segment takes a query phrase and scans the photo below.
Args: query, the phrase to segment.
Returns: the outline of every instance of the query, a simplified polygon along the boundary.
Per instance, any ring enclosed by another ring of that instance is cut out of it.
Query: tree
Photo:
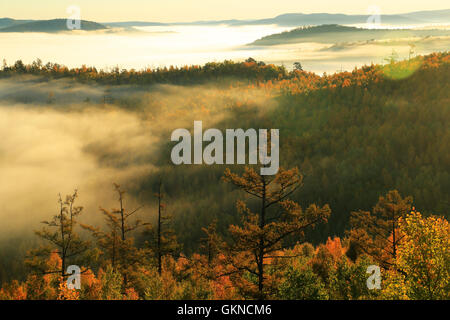
[[[374,299],[379,292],[376,290],[370,290],[367,286],[366,282],[368,277],[367,270],[368,266],[373,264],[372,259],[366,255],[363,255],[357,259],[354,263],[349,261],[349,259],[344,255],[337,261],[335,266],[331,270],[327,284],[329,288],[329,295],[331,299],[349,299],[353,300],[366,299]]]
[[[380,197],[378,202],[371,212],[367,211],[359,211],[351,213],[351,223],[354,228],[349,233],[350,242],[354,245],[361,251],[371,256],[380,263],[383,268],[388,269],[394,265],[397,254],[397,249],[403,238],[398,229],[399,219],[405,216],[411,210],[412,202],[412,197],[402,198],[397,190],[391,190],[386,195]]]
[[[84,207],[75,206],[75,202],[78,196],[77,189],[72,195],[68,195],[64,201],[63,201],[60,195],[58,200],[59,206],[59,213],[52,218],[52,220],[41,222],[49,228],[44,228],[39,231],[35,231],[36,235],[50,243],[50,246],[44,246],[30,252],[29,255],[32,257],[26,261],[32,268],[37,270],[43,274],[59,273],[63,278],[67,276],[66,271],[67,266],[76,262],[77,258],[87,251],[89,247],[89,243],[80,239],[74,229],[77,223],[76,219],[81,213]],[[57,255],[62,259],[59,268],[53,268],[49,269],[46,260],[52,253]]]
[[[448,222],[445,218],[432,216],[425,219],[419,212],[412,211],[405,217],[400,219],[399,224],[400,233],[403,235],[403,242],[399,245],[396,260],[397,269],[389,271],[383,291],[384,298],[405,298],[422,300],[427,299],[433,300],[442,299],[446,300],[450,299],[450,226]]]
[[[408,60],[412,60],[411,59],[415,54],[416,45],[414,43],[410,43],[409,46],[409,51]]]
[[[386,58],[384,58],[385,61],[391,64],[393,64],[398,61],[399,57],[398,53],[393,49],[390,55]]]
[[[144,255],[142,251],[135,247],[134,243],[134,239],[127,236],[132,232],[149,224],[139,219],[131,220],[132,216],[142,208],[140,207],[130,211],[126,210],[124,206],[124,196],[126,192],[117,184],[113,184],[116,193],[118,197],[119,208],[110,210],[100,208],[101,213],[105,216],[107,231],[104,231],[100,228],[87,225],[81,225],[86,229],[91,231],[99,246],[110,260],[113,270],[118,270],[124,278],[124,285],[127,285],[127,269],[131,268],[136,265],[142,264],[144,259]]]
[[[202,228],[203,232],[207,235],[201,239],[201,247],[206,253],[208,264],[210,267],[214,259],[220,252],[223,246],[222,241],[220,237],[217,233],[217,220],[215,220],[206,228]]]
[[[266,260],[275,257],[278,251],[285,247],[284,241],[291,236],[302,236],[308,227],[312,227],[321,222],[325,222],[330,214],[330,209],[328,205],[321,207],[312,204],[304,212],[300,205],[288,199],[302,184],[302,177],[296,168],[289,170],[280,169],[274,177],[261,175],[251,168],[246,167],[245,171],[241,176],[232,173],[228,168],[225,172],[224,180],[233,184],[259,200],[259,213],[252,212],[243,201],[238,201],[237,206],[242,222],[242,226],[231,225],[229,229],[234,242],[229,247],[229,261],[232,267],[228,274],[238,275],[237,284],[246,284],[249,288],[240,287],[251,295],[264,300],[270,290],[265,290],[265,283],[270,281],[265,272]],[[244,273],[256,277],[257,288],[252,288],[252,281],[246,281]],[[278,210],[270,210],[275,207]]]
[[[150,240],[146,242],[147,246],[153,251],[156,260],[159,276],[162,272],[162,260],[164,256],[173,254],[178,250],[179,246],[177,243],[175,233],[171,227],[172,217],[171,215],[164,215],[164,211],[166,206],[162,201],[164,195],[162,192],[162,181],[160,178],[158,185],[158,192],[154,195],[157,199],[158,203],[158,215],[157,220],[156,229],[148,228],[145,233],[150,236]]]
[[[24,73],[26,71],[26,67],[22,61],[23,60],[17,60],[14,65],[14,70],[19,73]]]
[[[294,62],[293,65],[294,70],[299,71],[303,71],[303,68],[300,62]]]
[[[324,285],[320,277],[315,274],[309,266],[302,268],[295,268],[290,266],[284,275],[284,279],[279,288],[279,298],[287,300],[323,300],[328,298],[328,295]]]

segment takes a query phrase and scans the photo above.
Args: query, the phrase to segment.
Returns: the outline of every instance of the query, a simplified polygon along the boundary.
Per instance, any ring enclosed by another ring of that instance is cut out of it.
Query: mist
[[[48,219],[58,212],[58,194],[64,196],[78,189],[79,193],[78,205],[85,207],[80,220],[85,223],[101,223],[100,206],[107,208],[117,207],[116,196],[113,192],[112,182],[118,183],[129,192],[126,205],[131,209],[142,204],[147,204],[140,212],[140,218],[151,220],[154,213],[151,196],[154,190],[141,190],[143,181],[161,174],[161,170],[174,167],[164,149],[170,141],[170,132],[177,128],[192,128],[194,120],[202,119],[206,127],[213,127],[231,116],[233,111],[245,105],[262,110],[273,108],[276,103],[262,90],[218,89],[212,85],[188,87],[160,85],[145,88],[124,86],[112,87],[81,85],[68,80],[43,81],[37,77],[16,77],[8,80],[0,80],[0,182],[0,219],[6,223],[0,224],[0,234],[5,238],[24,233],[29,235],[39,227],[39,222]],[[109,95],[115,102],[111,104],[102,103],[105,95]],[[178,208],[185,202],[179,198]],[[151,195],[142,197],[138,194]]]
[[[65,65],[71,68],[83,65],[93,66],[99,69],[110,70],[115,67],[140,70],[146,68],[192,65],[201,65],[208,62],[228,60],[242,61],[251,56],[257,60],[280,65],[284,64],[289,70],[294,62],[300,61],[304,69],[320,74],[324,72],[331,73],[341,70],[351,71],[355,66],[359,67],[365,64],[384,63],[384,59],[396,50],[400,58],[408,58],[411,43],[416,44],[416,54],[426,54],[447,49],[450,41],[448,37],[428,39],[424,38],[387,40],[383,42],[354,42],[351,38],[345,43],[336,43],[336,38],[322,39],[321,43],[297,43],[289,45],[266,46],[250,46],[246,45],[262,37],[292,29],[275,25],[256,25],[239,27],[223,26],[166,26],[136,27],[136,32],[66,32],[50,34],[44,33],[0,33],[0,42],[2,49],[0,57],[10,64],[20,59],[25,63],[30,63],[38,58],[45,62],[53,62]]]

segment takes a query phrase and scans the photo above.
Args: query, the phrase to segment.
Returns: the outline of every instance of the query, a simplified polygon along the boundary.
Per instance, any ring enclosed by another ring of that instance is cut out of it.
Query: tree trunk
[[[258,287],[259,295],[261,299],[263,298],[264,280],[264,264],[263,266],[264,260],[264,237],[263,232],[260,237],[259,246],[258,250],[259,249],[257,265],[258,269]],[[262,178],[263,180],[262,204],[261,210],[260,221],[260,227],[262,231],[266,223],[265,222],[266,197],[266,183],[264,175]]]
[[[158,219],[157,238],[157,250],[158,268],[158,272],[160,276],[162,272],[162,266],[161,247],[161,184],[162,184],[160,179],[159,185],[158,196]]]
[[[61,267],[61,276],[64,277],[65,275],[66,254],[65,234],[64,227],[64,213],[62,200],[60,200],[61,202],[60,215],[60,219],[61,239],[61,262],[62,260]]]

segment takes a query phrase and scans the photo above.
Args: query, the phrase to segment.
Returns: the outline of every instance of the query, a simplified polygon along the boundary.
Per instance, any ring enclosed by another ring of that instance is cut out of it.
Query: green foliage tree
[[[123,282],[123,278],[121,274],[110,265],[108,265],[105,271],[101,274],[100,278],[102,286],[102,299],[107,300],[121,300],[123,296],[122,293]]]
[[[373,261],[367,255],[363,255],[354,263],[350,262],[346,256],[342,256],[337,263],[335,267],[331,270],[329,280],[329,294],[331,299],[345,300],[349,300],[372,299],[376,298],[378,293],[377,290],[369,290],[367,286],[367,276],[368,278],[367,270],[368,266],[373,264]]]
[[[300,62],[294,62],[293,65],[294,70],[299,71],[303,71],[303,68]]]
[[[289,300],[324,300],[329,298],[324,284],[319,276],[313,272],[311,268],[307,266],[304,267],[300,268],[289,267],[283,276],[283,281],[278,289],[279,293],[279,298]]]

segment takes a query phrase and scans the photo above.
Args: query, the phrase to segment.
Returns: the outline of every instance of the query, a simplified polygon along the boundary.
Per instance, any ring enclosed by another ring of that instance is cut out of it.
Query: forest
[[[444,52],[398,61],[394,53],[381,65],[369,65],[346,72],[319,75],[302,70],[301,63],[296,64],[293,70],[250,59],[244,62],[223,61],[204,65],[137,70],[114,69],[107,71],[85,66],[73,69],[54,63],[43,64],[39,59],[30,65],[18,61],[12,65],[4,64],[0,71],[0,84],[14,82],[31,85],[27,92],[0,93],[0,104],[21,104],[26,111],[38,100],[39,111],[70,115],[107,113],[112,111],[137,120],[144,129],[131,137],[111,136],[111,145],[94,139],[81,148],[98,166],[114,172],[151,163],[151,167],[138,172],[131,180],[111,173],[109,183],[94,191],[113,199],[108,205],[97,203],[98,210],[85,210],[83,198],[87,192],[81,188],[56,199],[53,214],[39,213],[40,222],[21,230],[22,240],[0,239],[0,299],[356,299],[449,299],[450,245],[449,228],[450,152],[450,122],[449,54]],[[175,166],[170,160],[170,131],[200,118],[214,128],[278,128],[280,132],[280,171],[274,176],[260,176],[258,166],[222,165]],[[70,264],[81,267],[81,290],[68,289],[66,282]],[[369,289],[367,268],[374,265],[381,269],[381,288]],[[141,142],[150,135],[145,130],[155,125],[150,146]]]
[[[279,44],[308,42],[329,43],[338,43],[347,42],[350,38],[353,42],[358,41],[371,42],[377,40],[388,40],[410,38],[418,37],[423,38],[435,36],[448,36],[448,30],[418,30],[374,29],[370,30],[334,24],[324,24],[326,25],[301,27],[292,30],[270,35],[254,41],[251,45],[275,45]]]

